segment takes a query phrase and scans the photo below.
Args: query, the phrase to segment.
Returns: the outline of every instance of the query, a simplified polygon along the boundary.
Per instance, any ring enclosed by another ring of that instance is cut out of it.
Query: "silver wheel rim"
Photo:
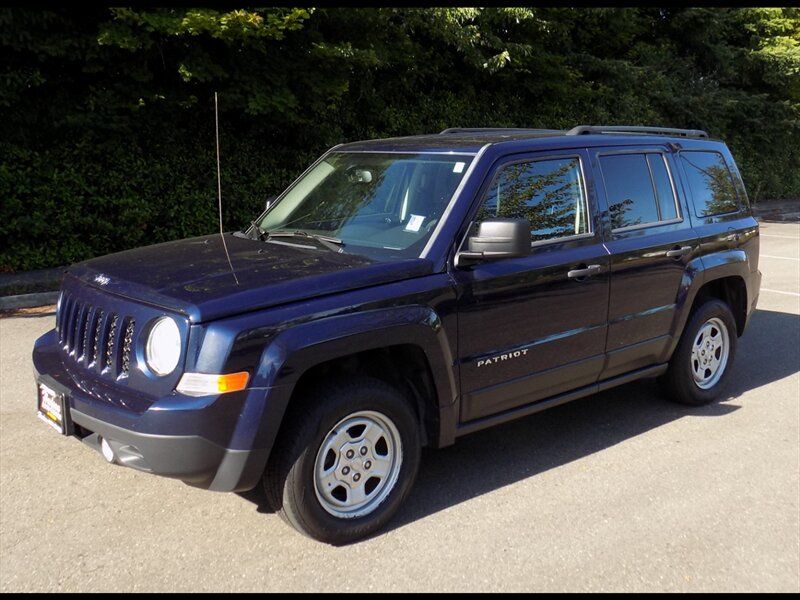
[[[322,442],[316,457],[314,471],[314,486],[317,499],[327,512],[339,518],[356,518],[370,514],[386,499],[396,484],[402,462],[402,444],[398,430],[392,421],[383,414],[372,411],[360,411],[345,417],[330,430]]]
[[[695,384],[701,389],[708,389],[714,386],[720,379],[725,371],[729,354],[729,335],[726,325],[718,318],[711,318],[700,329],[693,343],[691,355],[691,368]]]

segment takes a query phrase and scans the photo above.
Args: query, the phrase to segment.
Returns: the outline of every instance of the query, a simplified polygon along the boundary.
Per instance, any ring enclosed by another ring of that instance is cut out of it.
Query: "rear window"
[[[734,185],[734,181],[722,155],[716,152],[702,151],[684,151],[680,153],[694,205],[695,213],[698,217],[705,217],[734,212],[740,208]]]
[[[658,153],[628,153],[624,154],[600,156],[600,161],[613,229],[620,229],[658,223],[662,221],[671,221],[678,218],[678,214],[673,190],[663,155]]]

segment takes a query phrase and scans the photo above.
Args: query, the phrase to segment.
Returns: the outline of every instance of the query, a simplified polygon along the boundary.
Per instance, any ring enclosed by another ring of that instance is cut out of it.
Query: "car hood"
[[[192,322],[203,322],[230,315],[323,295],[366,287],[432,273],[432,262],[418,258],[384,262],[349,253],[337,253],[325,248],[315,249],[300,246],[317,246],[313,241],[282,239],[279,244],[224,234],[236,278],[231,272],[220,235],[216,234],[153,245],[104,256],[73,265],[67,272],[84,283],[108,292],[186,314]]]

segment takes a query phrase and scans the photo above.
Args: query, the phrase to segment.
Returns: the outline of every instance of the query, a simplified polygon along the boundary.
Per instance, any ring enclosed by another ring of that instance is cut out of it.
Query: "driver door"
[[[499,163],[483,193],[474,224],[490,217],[528,218],[532,228],[532,250],[530,256],[489,261],[453,269],[458,295],[458,343],[462,397],[460,417],[462,424],[597,382],[604,363],[609,293],[609,256],[603,244],[595,196],[584,174],[589,157],[583,149],[512,156]]]

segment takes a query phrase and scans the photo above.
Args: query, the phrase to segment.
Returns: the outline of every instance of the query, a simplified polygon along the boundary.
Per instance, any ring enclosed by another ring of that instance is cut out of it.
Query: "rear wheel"
[[[420,459],[420,438],[416,416],[406,398],[395,389],[382,381],[365,377],[345,380],[332,380],[317,386],[302,397],[275,445],[264,479],[265,490],[270,502],[286,521],[306,535],[331,544],[344,544],[367,536],[381,528],[394,515],[413,485]]]
[[[735,356],[737,337],[735,321],[729,307],[721,300],[713,299],[705,302],[693,312],[670,362],[669,368],[663,379],[671,400],[690,405],[701,405],[712,401],[720,396],[730,373],[730,367]]]

